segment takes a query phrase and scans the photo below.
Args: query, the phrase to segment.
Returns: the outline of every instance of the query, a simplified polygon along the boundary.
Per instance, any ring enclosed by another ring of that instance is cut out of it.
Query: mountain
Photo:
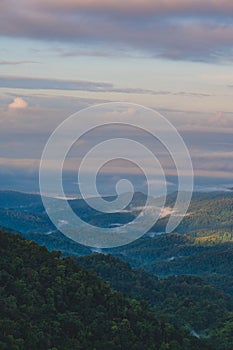
[[[194,192],[192,198],[190,206],[187,213],[180,224],[176,229],[176,232],[181,233],[195,233],[201,230],[216,229],[226,229],[232,232],[233,226],[232,218],[233,204],[233,191],[224,192],[218,191],[219,192],[202,193]],[[156,223],[154,227],[154,231],[164,231],[169,217],[165,217],[160,220]],[[172,208],[174,205],[176,197],[176,192],[167,196],[166,205],[167,206]]]
[[[164,230],[169,216],[161,218],[148,234],[130,244],[121,247],[110,249],[103,249],[102,253],[111,255],[90,255],[93,249],[81,245],[71,240],[54,228],[44,210],[40,196],[10,192],[0,192],[0,226],[9,227],[14,234],[19,230],[25,238],[35,241],[51,250],[60,250],[64,256],[84,257],[77,259],[79,265],[92,270],[109,283],[114,290],[122,292],[125,296],[147,302],[159,318],[173,323],[166,327],[173,329],[179,326],[179,332],[186,340],[190,331],[197,336],[208,336],[208,346],[218,350],[228,350],[232,348],[233,317],[232,308],[233,286],[233,231],[232,226],[233,192],[194,193],[188,213],[174,233],[165,234]],[[104,214],[88,207],[84,200],[73,200],[69,202],[74,211],[85,221],[103,227],[110,227],[130,221],[138,214],[145,199],[144,195],[137,193],[133,201],[124,212],[109,214]],[[176,197],[175,193],[167,197],[166,206],[172,210]],[[60,210],[61,199],[51,199],[55,209]],[[185,349],[185,345],[176,345],[170,349]],[[162,349],[170,348],[161,343]],[[109,197],[105,200],[112,200],[116,197]],[[196,344],[195,349],[203,348]],[[9,349],[9,341],[5,347]]]
[[[121,292],[128,297],[147,301],[159,317],[165,317],[169,320],[181,326],[187,326],[198,334],[209,335],[230,317],[233,310],[233,299],[200,278],[198,277],[189,275],[173,276],[163,279],[159,279],[155,276],[147,274],[144,270],[132,269],[130,265],[110,255],[94,254],[90,256],[77,258],[77,263],[85,268],[93,271],[99,276],[109,283],[112,288]],[[233,347],[233,338],[231,344]]]
[[[21,236],[29,240],[31,240],[35,242],[41,246],[46,246],[47,249],[51,251],[54,250],[61,251],[63,256],[78,256],[87,255],[92,253],[92,250],[88,247],[84,246],[73,241],[60,232],[53,232],[49,234],[31,233],[25,233],[21,234]]]
[[[118,257],[122,260],[128,262],[134,267],[143,268],[148,272],[161,278],[173,275],[191,274],[200,276],[225,292],[233,295],[233,279],[232,275],[233,249],[232,209],[233,205],[233,191],[228,192],[194,193],[188,213],[174,233],[170,234],[161,234],[165,228],[168,217],[161,218],[148,235],[128,245],[102,251]],[[34,240],[40,245],[44,245],[50,250],[60,250],[64,256],[71,255],[78,256],[91,254],[92,250],[77,243],[66,237],[53,226],[43,208],[41,197],[37,195],[6,191],[0,191],[0,225],[19,232],[26,238]],[[68,201],[72,208],[84,220],[95,225],[112,227],[116,223],[120,224],[131,221],[145,201],[145,195],[136,193],[126,212],[107,214],[100,213],[90,208],[84,200],[80,199]],[[177,193],[167,195],[166,205],[169,209],[173,207]],[[58,210],[62,199],[52,199],[54,207]],[[105,198],[110,201],[116,198],[114,196]]]
[[[23,193],[10,191],[0,191],[0,226],[10,231],[18,232],[26,238],[31,239],[39,244],[44,245],[50,250],[56,249],[62,251],[64,256],[71,255],[76,255],[91,254],[91,249],[78,244],[62,234],[51,222],[44,208],[41,195]],[[75,213],[83,220],[93,225],[97,225],[101,227],[114,227],[114,225],[120,225],[129,222],[134,219],[138,210],[137,208],[143,206],[147,197],[141,193],[135,193],[131,204],[125,212],[107,214],[99,212],[93,209],[82,199],[72,200],[67,201]],[[62,211],[63,199],[49,198],[50,203],[56,212]],[[106,201],[113,201],[116,197],[106,197]],[[67,224],[61,219],[60,226]],[[92,198],[91,201],[95,202],[97,198]]]
[[[0,251],[1,255],[0,264],[0,348],[10,350],[65,350],[78,349],[82,350],[91,349],[101,350],[105,349],[112,350],[122,349],[133,350],[162,350],[166,349],[177,350],[215,349],[205,342],[192,336],[185,330],[156,318],[145,303],[127,299],[120,292],[112,291],[108,285],[96,276],[80,267],[71,258],[61,259],[58,252],[49,253],[46,249],[31,241],[27,241],[16,235],[0,232]]]
[[[231,234],[233,229],[232,219],[233,203],[233,191],[228,192],[194,193],[189,210],[176,230],[176,232],[189,234],[199,238],[211,235],[216,234],[216,230],[225,230]],[[45,211],[40,195],[31,194],[9,191],[0,191],[0,225],[14,229],[20,232],[30,232],[45,233],[57,230],[51,222]],[[101,227],[114,227],[114,225],[121,225],[130,222],[138,215],[146,200],[146,196],[141,193],[135,193],[132,202],[126,208],[126,210],[114,213],[102,213],[92,208],[82,199],[68,200],[69,204],[75,213],[83,220],[94,225]],[[164,232],[169,216],[169,214],[159,220],[150,231],[154,232]],[[172,209],[176,199],[177,193],[172,193],[167,196],[166,203],[166,207]],[[51,198],[51,204],[57,211],[62,210],[62,199]],[[108,201],[115,200],[115,196],[104,197]],[[97,198],[92,198],[91,201],[95,202]]]
[[[42,212],[44,211],[43,204],[41,198],[41,196],[37,194],[33,194],[14,191],[0,191],[0,206],[1,208],[10,209],[15,209],[28,210],[31,208],[32,212]]]
[[[22,233],[36,232],[37,233],[47,233],[53,231],[57,231],[57,228],[53,225],[45,211],[42,200],[40,195],[23,193],[10,191],[0,191],[0,226],[8,227]],[[103,213],[94,209],[87,204],[85,200],[81,199],[68,200],[68,202],[73,211],[84,221],[100,227],[114,227],[114,225],[121,225],[130,222],[138,215],[139,209],[145,204],[146,196],[141,193],[135,193],[133,197],[132,201],[125,211],[121,211],[120,213]],[[49,198],[50,204],[56,212],[62,211],[63,207],[62,204],[64,200],[55,198]],[[107,201],[111,201],[115,199],[115,196],[104,197]],[[89,201],[96,202],[97,198],[93,198]],[[65,223],[61,221],[60,225],[64,225]]]
[[[189,274],[199,276],[210,282],[227,293],[233,296],[233,242],[229,242],[206,244],[197,243],[196,240],[188,235],[182,234],[174,233],[172,234],[166,234],[158,236],[142,238],[134,242],[129,245],[109,250],[103,250],[103,252],[110,253],[124,261],[129,262],[134,268],[142,268],[149,273],[163,278],[168,276]]]

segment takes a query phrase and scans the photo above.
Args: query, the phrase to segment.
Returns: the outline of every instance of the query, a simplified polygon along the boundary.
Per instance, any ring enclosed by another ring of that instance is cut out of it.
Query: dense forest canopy
[[[8,350],[34,350],[59,349],[63,350],[80,349],[101,350],[105,349],[146,350],[212,349],[205,342],[191,336],[186,329],[182,329],[158,319],[145,303],[134,300],[126,299],[121,293],[111,290],[107,284],[93,274],[79,267],[72,258],[61,259],[58,252],[49,253],[44,247],[40,247],[34,242],[25,240],[16,235],[0,232],[1,267],[0,308],[1,319],[0,324],[0,348]]]

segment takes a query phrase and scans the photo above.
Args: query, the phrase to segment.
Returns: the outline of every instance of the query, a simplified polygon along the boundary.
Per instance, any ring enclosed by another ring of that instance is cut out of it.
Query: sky
[[[194,169],[196,189],[219,189],[233,186],[232,172],[233,168],[233,21],[233,0],[168,0],[66,0],[1,0],[0,7],[0,162],[0,189],[15,189],[27,191],[38,191],[38,169],[43,149],[49,137],[56,127],[70,115],[84,108],[106,102],[127,102],[140,104],[158,111],[178,129],[190,152]],[[134,178],[136,188],[140,190],[144,189],[144,179],[133,166],[117,163],[104,170],[100,186],[102,192],[112,193],[115,181],[123,174],[127,178]],[[91,135],[78,145],[73,157],[79,158],[97,142],[117,133],[113,130],[106,129]],[[156,149],[167,175],[167,183],[175,186],[176,173],[170,169],[171,160],[156,143]],[[76,174],[71,160],[64,172],[67,190],[71,194],[75,192]],[[141,143],[152,147],[153,142],[148,135],[139,135],[132,130],[120,129],[119,136],[139,138]]]

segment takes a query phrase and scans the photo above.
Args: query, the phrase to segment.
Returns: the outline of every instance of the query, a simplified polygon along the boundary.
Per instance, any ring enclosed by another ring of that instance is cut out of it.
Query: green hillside
[[[110,253],[124,261],[129,262],[134,268],[142,268],[151,274],[163,278],[168,276],[190,274],[202,277],[227,293],[233,295],[233,242],[220,242],[208,244],[198,242],[189,235],[181,234],[168,234],[157,236],[153,238],[149,237],[140,239],[127,246],[111,249],[113,250],[105,250],[106,253]]]
[[[233,191],[227,192],[193,193],[193,195],[190,206],[186,215],[180,224],[176,229],[177,232],[182,233],[190,233],[194,231],[206,229],[218,229],[225,228],[231,232],[233,227]],[[164,231],[168,220],[168,216],[167,218],[160,219],[154,227],[154,231]],[[176,193],[167,196],[166,205],[172,208],[174,205],[176,197]]]
[[[97,275],[110,283],[110,286],[116,290],[123,292],[126,296],[140,300],[146,300],[153,308],[157,315],[163,316],[181,326],[187,326],[199,333],[208,335],[214,329],[220,326],[222,322],[226,321],[233,309],[233,299],[200,278],[198,277],[189,275],[175,276],[159,280],[156,276],[150,275],[143,270],[132,269],[129,264],[122,261],[110,255],[96,254],[90,256],[82,257],[77,260],[78,264],[88,269],[95,271]]]
[[[212,349],[200,340],[189,335],[185,329],[180,329],[163,321],[159,321],[149,309],[146,304],[133,300],[126,299],[121,293],[112,291],[107,284],[77,265],[71,258],[61,259],[58,252],[49,253],[44,247],[40,247],[33,242],[24,240],[18,236],[0,232],[0,248],[1,252],[0,267],[0,349],[7,350],[73,350],[77,349],[90,350],[132,350],[181,350]]]

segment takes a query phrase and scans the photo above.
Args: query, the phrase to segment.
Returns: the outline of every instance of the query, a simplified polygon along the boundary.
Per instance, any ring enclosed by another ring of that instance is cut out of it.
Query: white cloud
[[[13,99],[15,100],[7,106],[9,107],[7,108],[12,109],[23,109],[28,107],[28,104],[23,98],[17,97]]]

